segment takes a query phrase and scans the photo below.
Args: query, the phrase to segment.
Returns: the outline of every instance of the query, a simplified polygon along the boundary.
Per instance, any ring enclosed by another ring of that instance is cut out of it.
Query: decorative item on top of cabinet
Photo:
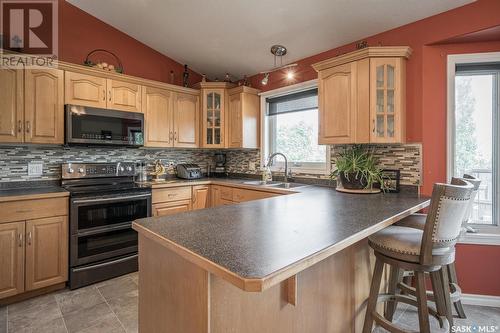
[[[261,90],[244,86],[240,86],[228,90],[229,98],[229,105],[227,117],[228,137],[228,147],[233,148],[260,148],[260,100],[258,94]]]
[[[113,53],[107,50],[103,49],[95,49],[87,54],[86,58],[84,61],[84,65],[101,69],[108,71],[114,71],[118,73],[124,73],[123,66],[121,60]],[[116,65],[111,64],[98,60],[94,61],[90,59],[97,53],[103,53],[108,56],[110,55],[116,61]]]
[[[405,69],[406,61],[411,55],[411,48],[404,46],[392,47],[368,47],[314,64],[314,68],[318,73],[319,97],[319,144],[373,143],[404,143],[406,139],[405,108]]]
[[[206,148],[223,148],[228,146],[224,139],[227,135],[226,119],[227,89],[232,88],[236,85],[224,82],[200,82],[194,86],[201,89],[202,102],[201,123],[201,147]]]

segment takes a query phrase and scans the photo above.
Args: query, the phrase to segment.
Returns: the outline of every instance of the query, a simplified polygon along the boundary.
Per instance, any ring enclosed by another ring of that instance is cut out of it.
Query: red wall
[[[173,70],[175,79],[174,84],[181,85],[182,81],[183,65],[143,44],[133,38],[63,0],[59,0],[59,60],[82,65],[87,54],[94,49],[105,49],[111,51],[121,59],[125,74],[170,83],[170,71]],[[190,85],[200,81],[202,76],[190,70]],[[102,58],[98,60],[110,62],[110,60]]]
[[[500,51],[500,37],[497,41],[462,44],[446,44],[448,39],[469,34],[500,25],[500,0],[480,0],[471,4],[391,30],[364,39],[372,46],[407,45],[413,48],[413,53],[407,64],[407,141],[412,142],[422,142],[423,150],[423,180],[422,193],[429,195],[435,182],[446,181],[446,63],[448,54]],[[459,245],[457,252],[457,268],[462,289],[466,293],[494,295],[500,296],[500,268],[498,264],[500,256],[500,246]],[[288,82],[282,73],[272,73],[267,87],[260,84],[263,75],[257,75],[250,78],[253,86],[265,90],[272,90],[286,85],[317,78],[317,75],[310,65],[314,63],[337,55],[355,50],[355,44],[350,44],[297,61],[295,82]]]

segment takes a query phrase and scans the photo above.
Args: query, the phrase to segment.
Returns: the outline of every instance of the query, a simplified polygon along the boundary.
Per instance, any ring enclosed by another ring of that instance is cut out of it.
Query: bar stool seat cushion
[[[421,230],[424,230],[425,225],[427,217],[427,214],[422,214],[416,213],[410,215],[394,224],[396,226],[408,227]]]
[[[419,263],[420,258],[421,244],[423,235],[423,231],[418,229],[399,226],[390,226],[370,236],[369,237],[369,244],[374,250],[388,257],[409,262]],[[433,255],[443,255],[450,252],[450,248],[438,248],[433,251]]]

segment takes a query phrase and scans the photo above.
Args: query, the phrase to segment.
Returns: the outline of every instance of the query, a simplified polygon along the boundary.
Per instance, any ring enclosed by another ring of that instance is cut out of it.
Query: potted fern
[[[342,186],[346,189],[352,189],[356,190],[365,189],[372,189],[376,183],[383,191],[384,183],[382,177],[382,170],[377,165],[378,159],[373,154],[373,152],[368,151],[360,145],[355,145],[348,148],[340,154],[335,160],[336,168],[330,175],[331,178],[341,182]]]

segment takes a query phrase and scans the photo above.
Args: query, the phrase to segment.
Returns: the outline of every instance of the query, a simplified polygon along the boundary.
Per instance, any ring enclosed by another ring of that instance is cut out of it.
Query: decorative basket
[[[114,71],[118,73],[124,73],[123,66],[121,60],[113,53],[107,50],[103,49],[96,49],[88,53],[84,62],[84,65],[91,67],[99,68],[103,70],[112,71]],[[107,54],[114,58],[116,62],[116,65],[110,64],[103,62],[99,61],[95,62],[90,59],[94,54],[99,52],[105,53]]]

